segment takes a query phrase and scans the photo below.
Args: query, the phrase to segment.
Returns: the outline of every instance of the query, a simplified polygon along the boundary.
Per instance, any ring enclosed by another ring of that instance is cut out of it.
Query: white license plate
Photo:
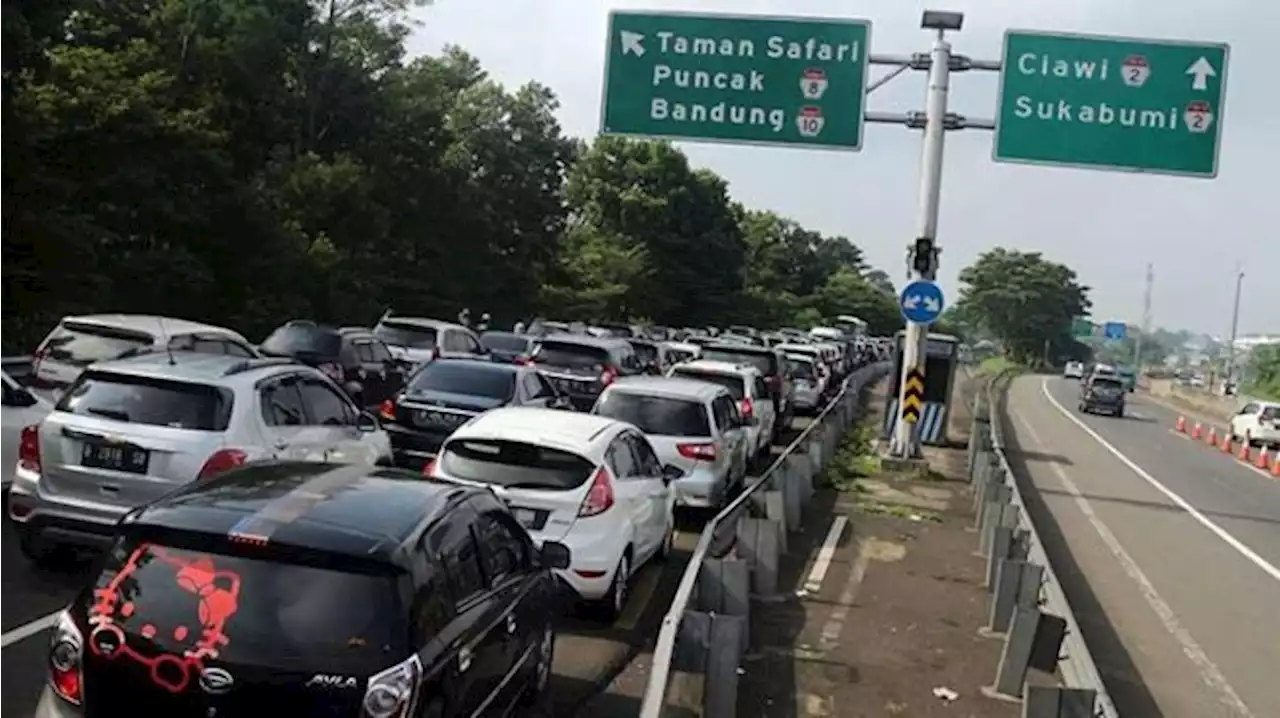
[[[527,509],[517,508],[512,510],[514,516],[524,527],[531,527],[534,523],[536,518],[536,514],[533,510]]]

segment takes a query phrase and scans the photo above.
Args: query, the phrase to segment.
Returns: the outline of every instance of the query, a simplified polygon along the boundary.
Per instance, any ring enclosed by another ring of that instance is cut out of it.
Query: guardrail
[[[8,357],[0,357],[0,365],[5,373],[20,384],[25,384],[27,379],[30,377],[33,371],[33,358],[30,356],[10,356]]]
[[[657,636],[649,678],[639,714],[642,718],[655,718],[678,711],[716,718],[735,716],[739,666],[747,645],[747,629],[751,595],[776,595],[779,565],[789,531],[799,531],[802,514],[814,495],[814,479],[828,462],[848,428],[857,418],[858,400],[863,389],[888,371],[887,363],[877,363],[857,369],[815,419],[756,480],[705,525]]]
[[[1089,715],[1118,718],[1118,713],[1109,696],[1062,587],[1048,557],[1008,461],[1001,420],[1010,373],[1001,372],[975,398],[970,445],[970,478],[974,486],[975,526],[979,532],[979,553],[986,558],[989,620],[985,633],[1004,638],[1004,646],[994,685],[987,692],[1023,700],[1025,718],[1063,718],[1081,715],[1084,707]],[[1032,668],[1056,675],[1060,686],[1029,685],[1026,680]]]

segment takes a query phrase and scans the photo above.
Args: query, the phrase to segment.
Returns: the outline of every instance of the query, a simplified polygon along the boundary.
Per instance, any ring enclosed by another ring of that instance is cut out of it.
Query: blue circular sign
[[[900,308],[903,316],[907,321],[919,324],[931,324],[939,318],[945,307],[942,290],[936,283],[926,280],[916,280],[907,285],[900,294]]]

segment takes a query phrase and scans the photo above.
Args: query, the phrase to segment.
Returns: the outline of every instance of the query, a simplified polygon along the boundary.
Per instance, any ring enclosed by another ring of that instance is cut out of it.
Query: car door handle
[[[471,648],[464,646],[459,650],[458,657],[458,670],[461,672],[465,672],[470,668],[472,661],[472,652]]]

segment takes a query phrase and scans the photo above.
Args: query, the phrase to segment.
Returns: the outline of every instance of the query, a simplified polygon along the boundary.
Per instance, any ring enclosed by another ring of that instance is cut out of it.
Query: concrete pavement
[[[1009,391],[1006,428],[1018,480],[1033,487],[1029,501],[1086,637],[1122,716],[1233,716],[1264,718],[1280,715],[1280,568],[1280,483],[1240,465],[1216,451],[1171,432],[1177,415],[1139,395],[1130,395],[1130,416],[1122,419],[1084,415],[1076,411],[1077,381],[1029,376],[1016,379]]]

